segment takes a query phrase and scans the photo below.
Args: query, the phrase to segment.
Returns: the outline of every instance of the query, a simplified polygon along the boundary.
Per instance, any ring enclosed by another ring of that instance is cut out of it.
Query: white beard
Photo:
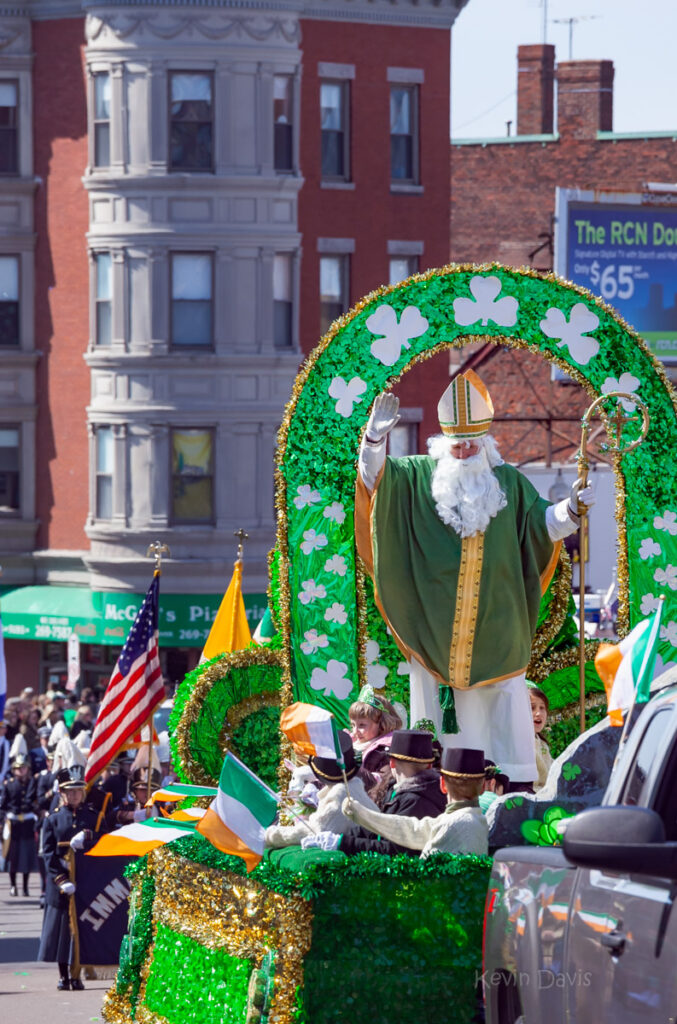
[[[503,463],[493,437],[485,436],[476,442],[480,448],[478,454],[466,459],[456,459],[450,452],[451,439],[444,435],[437,435],[428,439],[429,452],[437,464],[433,472],[431,488],[438,516],[445,524],[450,526],[463,538],[484,532],[490,522],[507,504],[507,499],[492,468]]]

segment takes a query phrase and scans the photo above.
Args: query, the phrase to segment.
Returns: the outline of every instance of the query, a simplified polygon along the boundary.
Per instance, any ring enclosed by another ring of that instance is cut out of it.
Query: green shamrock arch
[[[282,637],[288,700],[303,700],[328,707],[345,723],[349,705],[365,680],[381,686],[388,680],[387,693],[394,697],[406,687],[403,663],[372,601],[370,586],[355,558],[353,507],[357,451],[373,400],[419,361],[444,349],[479,340],[531,350],[561,367],[594,398],[613,389],[635,393],[647,406],[652,421],[646,441],[616,466],[618,504],[620,609],[625,630],[652,611],[662,595],[666,597],[660,652],[665,662],[677,658],[677,480],[673,471],[677,434],[675,397],[662,368],[641,339],[612,308],[588,292],[556,277],[494,265],[450,265],[371,293],[335,323],[301,368],[279,435],[277,465],[278,546],[272,568],[274,609]]]

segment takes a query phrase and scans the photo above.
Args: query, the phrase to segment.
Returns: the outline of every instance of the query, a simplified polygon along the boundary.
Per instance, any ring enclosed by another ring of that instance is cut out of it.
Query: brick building
[[[531,45],[518,48],[517,91],[517,134],[496,139],[452,139],[450,259],[459,262],[497,261],[514,266],[529,265],[544,271],[553,270],[556,188],[619,193],[646,193],[647,182],[674,182],[677,178],[677,132],[641,134],[613,133],[613,65],[609,60],[556,62],[554,46]],[[578,439],[578,419],[587,402],[577,387],[551,380],[549,364],[535,356],[498,349],[473,354],[491,391],[500,417],[495,431],[510,461],[560,461],[570,457]]]
[[[146,546],[159,537],[172,548],[163,573],[161,639],[168,673],[179,678],[195,661],[231,571],[236,528],[248,530],[245,583],[253,621],[262,613],[267,576],[265,557],[274,540],[273,457],[276,431],[300,360],[318,341],[324,326],[369,289],[448,259],[449,28],[467,0],[349,0],[127,4],[46,0],[21,1],[0,11],[0,556],[10,691],[64,681],[68,634],[80,636],[83,683],[105,678],[149,580]],[[404,385],[405,416],[397,438],[402,451],[417,446],[423,403]],[[435,373],[431,362],[421,372],[432,388]]]

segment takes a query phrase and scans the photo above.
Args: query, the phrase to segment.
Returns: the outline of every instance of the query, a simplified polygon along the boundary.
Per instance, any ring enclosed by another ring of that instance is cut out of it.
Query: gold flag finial
[[[148,546],[146,557],[154,557],[155,559],[154,571],[159,574],[161,571],[162,556],[165,555],[171,558],[171,553],[168,545],[157,540]]]

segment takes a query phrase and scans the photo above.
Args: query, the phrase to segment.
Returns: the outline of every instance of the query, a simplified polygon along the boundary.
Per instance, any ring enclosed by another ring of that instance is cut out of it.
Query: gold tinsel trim
[[[528,678],[533,682],[538,683],[543,681],[551,674],[561,669],[571,667],[579,664],[579,646],[567,648],[562,651],[556,651],[547,657],[530,664],[528,670]],[[600,640],[592,640],[584,642],[585,661],[593,661],[601,642]]]
[[[101,1013],[104,1020],[110,1024],[128,1024],[131,1020],[131,1007],[128,999],[123,995],[117,992],[114,985],[105,993],[102,1005]]]
[[[191,862],[163,847],[154,851],[153,868],[156,890],[153,912],[156,921],[212,950],[224,949],[232,956],[253,961],[258,969],[266,952],[272,946],[276,952],[276,969],[273,1001],[268,1017],[271,1024],[291,1024],[295,1017],[297,988],[303,987],[303,963],[311,944],[313,915],[311,904],[298,895],[287,897],[270,891],[258,881]]]
[[[182,766],[192,784],[214,786],[218,783],[192,755],[191,744],[191,727],[200,718],[203,703],[214,684],[228,674],[231,669],[237,669],[257,665],[280,665],[282,661],[281,652],[264,647],[252,647],[226,654],[206,667],[197,680],[185,705],[176,729],[177,747]]]
[[[571,592],[572,570],[571,560],[565,547],[562,545],[559,560],[559,573],[553,590],[548,619],[537,630],[532,643],[530,664],[527,668],[527,674],[531,679],[529,671],[532,663],[536,662],[559,632],[565,620]]]
[[[305,359],[293,385],[291,398],[286,407],[277,440],[275,477],[276,483],[275,501],[278,517],[277,547],[280,552],[280,600],[282,616],[281,629],[284,647],[284,674],[280,705],[284,707],[293,700],[290,671],[291,649],[289,570],[287,537],[288,527],[286,496],[286,482],[282,471],[291,422],[304,387],[317,361],[341,330],[374,301],[411,284],[462,273],[482,274],[500,271],[518,277],[544,281],[562,288],[583,298],[609,316],[644,354],[664,387],[677,416],[677,396],[668,379],[663,366],[649,349],[645,342],[612,306],[588,290],[551,272],[543,273],[524,266],[516,268],[494,262],[477,264],[467,263],[447,265],[414,275],[396,285],[382,286],[366,295],[349,311],[334,322],[315,348]],[[451,341],[440,343],[413,357],[401,371],[390,378],[389,385],[395,383],[414,366],[447,348],[460,347],[478,341],[531,351],[562,369],[593,398],[599,397],[593,386],[580,371],[558,356],[522,339],[495,335],[460,335]],[[612,462],[616,479],[616,516],[619,530],[618,579],[619,603],[619,631],[623,634],[629,629],[629,589],[627,535],[625,519],[625,482],[617,457]],[[366,641],[365,634],[358,625],[359,650]],[[356,570],[356,593],[359,589],[359,572]],[[363,671],[363,658],[360,653],[360,670]],[[360,614],[358,594],[358,624]]]
[[[144,1005],[140,1003],[138,1004],[135,1019],[138,1024],[172,1024],[168,1019],[156,1012],[149,1009]]]

